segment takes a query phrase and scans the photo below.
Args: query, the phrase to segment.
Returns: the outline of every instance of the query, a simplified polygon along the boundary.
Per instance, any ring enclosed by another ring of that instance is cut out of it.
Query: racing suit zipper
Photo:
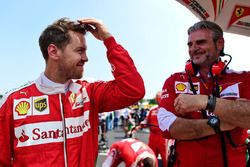
[[[63,98],[61,97],[66,95],[64,94],[62,95],[61,93],[59,96],[61,114],[62,120],[63,140],[64,157],[64,161],[65,167],[68,167],[67,152],[67,141],[66,130],[66,126],[64,114],[64,106],[63,106],[65,98]]]

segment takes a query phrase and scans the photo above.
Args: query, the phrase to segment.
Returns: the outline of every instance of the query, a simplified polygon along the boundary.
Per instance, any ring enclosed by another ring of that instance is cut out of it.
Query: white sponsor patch
[[[239,83],[236,83],[236,84],[229,86],[223,90],[222,90],[220,94],[221,98],[226,98],[231,97],[238,98],[240,97],[239,90]]]
[[[27,117],[27,116],[44,115],[49,114],[50,112],[48,105],[49,107],[49,102],[47,94],[42,96],[39,96],[27,98],[17,99],[14,100],[13,111],[14,120],[23,119]]]
[[[50,113],[49,110],[50,112],[49,107],[49,103],[48,96],[46,95],[41,96],[33,97],[33,110],[32,115],[45,115]]]
[[[85,103],[90,101],[86,88],[87,87],[83,87],[82,91],[82,95],[84,102]]]
[[[66,133],[67,139],[74,138],[82,136],[84,132],[88,131],[89,128],[90,130],[89,115],[89,111],[85,111],[83,116],[78,117],[74,118],[67,118],[65,119],[66,127],[64,130],[63,125],[61,121],[56,121],[44,122],[28,124],[20,126],[15,128],[15,135],[18,140],[17,147],[22,147],[35,145],[51,143],[58,142],[62,142],[64,137],[64,133]]]
[[[176,81],[175,84],[175,92],[178,93],[187,93],[188,91],[189,86],[188,82],[180,82]]]
[[[21,99],[17,99],[19,100],[14,99],[13,112],[14,121],[15,120],[24,118],[28,115],[31,115],[32,113],[31,114],[32,108],[32,103],[31,98],[23,98]]]
[[[189,83],[187,82],[182,82],[176,81],[175,84],[175,91],[177,95],[178,93],[181,94],[185,93],[186,95],[186,93],[191,94],[193,94],[193,90],[192,92],[191,87]],[[198,82],[194,82],[193,85],[194,85],[194,89],[195,89],[197,94],[200,94],[200,83]]]
[[[84,106],[84,102],[85,103],[90,101],[89,98],[87,91],[85,87],[83,87],[82,92],[82,93],[75,95],[77,96],[74,101],[74,103],[72,109],[82,108]]]
[[[84,105],[84,100],[82,96],[82,94],[77,94],[73,105],[72,109],[82,108]]]

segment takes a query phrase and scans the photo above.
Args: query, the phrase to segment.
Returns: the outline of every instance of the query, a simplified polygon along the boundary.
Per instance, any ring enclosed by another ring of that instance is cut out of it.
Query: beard
[[[206,53],[208,54],[197,56],[198,57],[194,56],[193,55],[192,60],[195,65],[200,66],[211,66],[217,59],[217,57],[213,54]]]
[[[209,59],[209,55],[205,55],[207,56],[201,56],[197,58],[193,57],[192,60],[195,65],[199,66],[205,64],[206,64],[207,60]]]
[[[75,66],[74,65],[68,66],[65,64],[61,64],[63,65],[60,65],[59,69],[60,77],[65,79],[66,80],[75,79],[79,79],[83,77],[83,67]]]
[[[72,67],[71,71],[72,70],[68,76],[70,79],[79,79],[83,77],[83,66],[82,69],[78,69],[78,68],[77,66],[74,70]]]
[[[71,79],[81,79],[83,76],[83,72],[79,73],[73,73],[75,74],[71,76]]]

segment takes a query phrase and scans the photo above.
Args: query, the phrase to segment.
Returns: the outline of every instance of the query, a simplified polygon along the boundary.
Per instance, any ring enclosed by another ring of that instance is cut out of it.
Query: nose
[[[88,58],[86,52],[83,54],[82,53],[81,59],[82,61],[87,62],[88,62]]]

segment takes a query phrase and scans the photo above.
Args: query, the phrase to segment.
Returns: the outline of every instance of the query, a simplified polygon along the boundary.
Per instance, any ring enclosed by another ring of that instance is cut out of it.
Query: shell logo
[[[186,89],[186,85],[182,83],[178,83],[176,86],[177,91],[184,91]]]
[[[26,115],[27,114],[29,109],[30,109],[30,104],[26,101],[22,101],[20,102],[16,105],[15,110],[18,114],[19,116]]]

